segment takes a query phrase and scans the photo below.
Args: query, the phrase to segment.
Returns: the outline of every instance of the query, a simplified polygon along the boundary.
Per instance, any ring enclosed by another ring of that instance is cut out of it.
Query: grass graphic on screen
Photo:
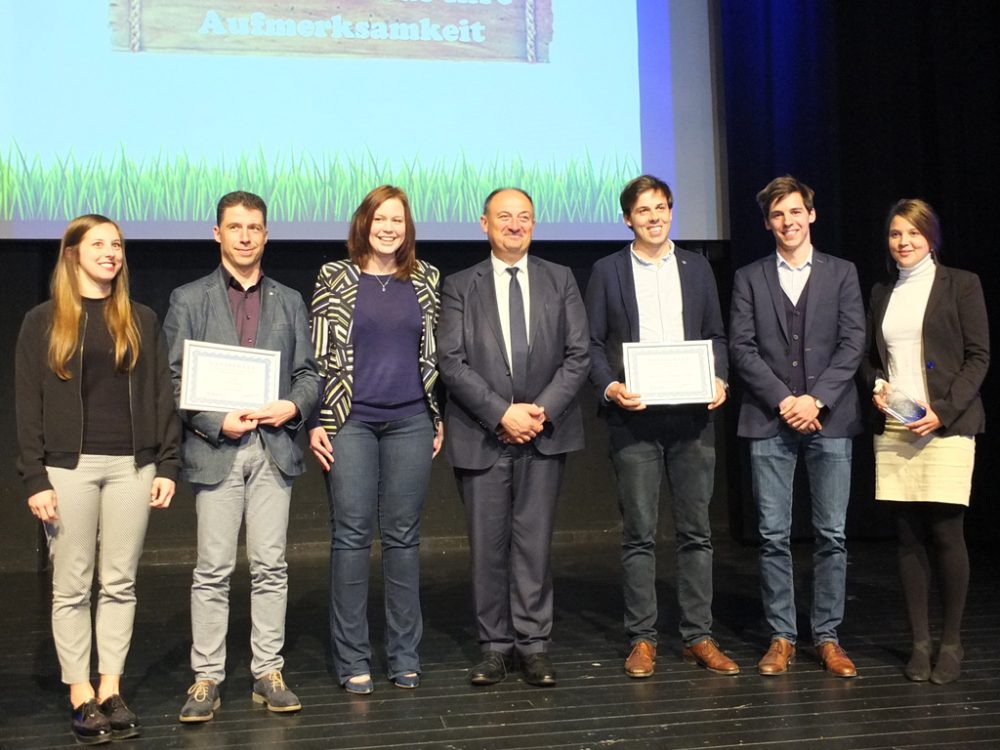
[[[408,191],[416,222],[478,222],[483,198],[495,187],[507,185],[522,187],[534,197],[539,222],[613,222],[618,220],[617,198],[622,185],[640,172],[631,156],[595,164],[587,153],[565,164],[536,164],[499,156],[487,165],[474,163],[461,153],[452,160],[422,161],[417,157],[396,164],[373,154],[291,154],[272,159],[263,150],[221,163],[192,158],[182,153],[141,160],[129,158],[123,149],[113,156],[79,159],[70,152],[45,165],[38,156],[27,157],[15,143],[0,158],[0,221],[65,220],[94,210],[122,221],[214,221],[214,203],[225,193],[238,188],[258,193],[269,203],[269,221],[346,222],[367,191],[383,182],[398,185]]]

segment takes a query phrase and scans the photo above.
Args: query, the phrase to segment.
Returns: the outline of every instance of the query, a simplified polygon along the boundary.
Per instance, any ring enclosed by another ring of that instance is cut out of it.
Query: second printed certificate
[[[629,392],[638,394],[645,405],[671,405],[691,403],[709,403],[716,398],[716,389],[713,348],[711,340],[693,340],[670,343],[646,343],[628,342],[623,344],[626,387]]]
[[[255,410],[278,399],[281,351],[217,344],[189,339],[184,341],[180,405],[183,410],[225,412]]]

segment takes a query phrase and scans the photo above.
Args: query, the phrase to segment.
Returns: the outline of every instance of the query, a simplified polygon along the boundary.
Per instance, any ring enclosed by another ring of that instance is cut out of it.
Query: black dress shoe
[[[120,740],[139,736],[141,732],[141,727],[139,719],[135,713],[129,708],[120,695],[114,694],[100,704],[100,709],[109,722],[113,739]]]
[[[77,741],[82,744],[100,744],[110,742],[112,738],[111,728],[108,720],[100,710],[96,699],[92,698],[73,709],[71,715],[71,729]]]
[[[479,686],[496,684],[504,680],[508,674],[510,663],[505,655],[497,651],[486,651],[482,661],[473,667],[469,675],[470,684]]]
[[[542,652],[521,656],[521,664],[524,680],[528,684],[543,687],[548,687],[556,685],[556,675],[554,667],[547,653]]]

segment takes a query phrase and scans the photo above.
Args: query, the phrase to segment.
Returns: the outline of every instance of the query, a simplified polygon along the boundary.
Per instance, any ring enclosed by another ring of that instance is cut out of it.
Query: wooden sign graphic
[[[134,52],[194,52],[246,55],[285,55],[547,62],[553,27],[551,0],[306,0],[298,2],[227,0],[108,0],[113,49]]]

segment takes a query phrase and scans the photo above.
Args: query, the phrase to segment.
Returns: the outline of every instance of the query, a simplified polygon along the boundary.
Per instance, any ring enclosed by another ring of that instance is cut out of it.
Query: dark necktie
[[[523,296],[517,274],[520,269],[513,267],[505,269],[511,276],[509,288],[509,314],[512,376],[514,402],[524,402],[526,395],[528,340]]]

